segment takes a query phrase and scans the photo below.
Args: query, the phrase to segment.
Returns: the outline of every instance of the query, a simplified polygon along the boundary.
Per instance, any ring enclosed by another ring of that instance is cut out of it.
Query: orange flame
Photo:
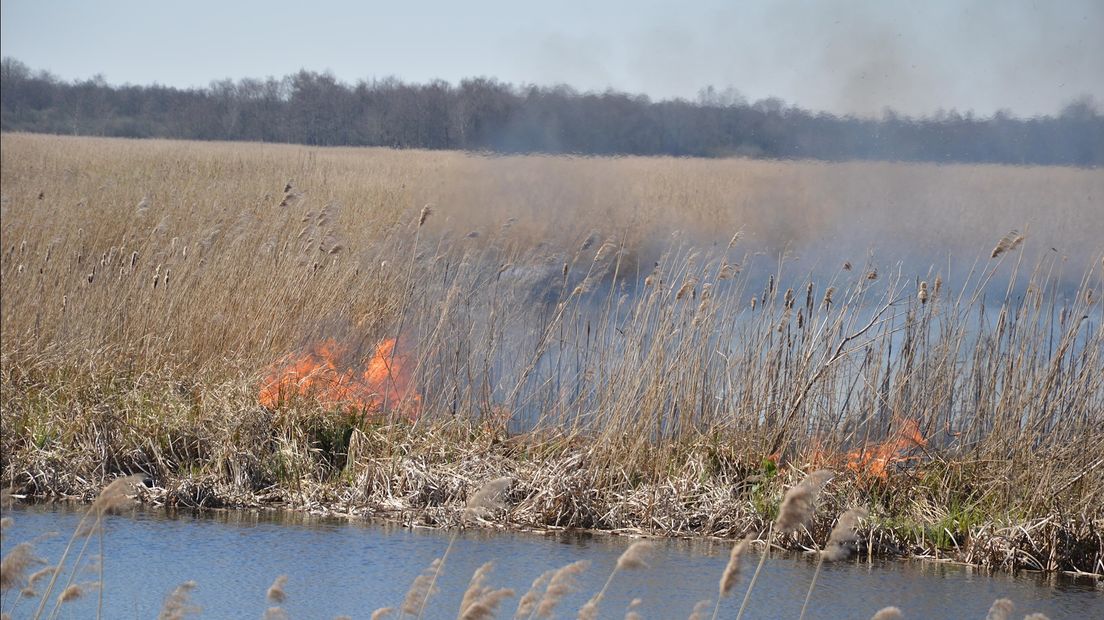
[[[405,357],[396,354],[396,339],[386,339],[377,344],[362,373],[352,368],[341,369],[339,361],[346,356],[347,348],[329,338],[298,357],[292,357],[267,377],[258,397],[261,404],[270,408],[276,408],[293,397],[309,397],[326,406],[352,412],[379,413],[386,407],[414,417],[420,408],[420,396],[410,389],[411,380]]]
[[[897,420],[895,434],[884,442],[848,453],[847,467],[861,478],[886,480],[890,467],[894,464],[918,458],[906,454],[913,448],[926,446],[927,440],[920,432],[918,423],[914,420]]]

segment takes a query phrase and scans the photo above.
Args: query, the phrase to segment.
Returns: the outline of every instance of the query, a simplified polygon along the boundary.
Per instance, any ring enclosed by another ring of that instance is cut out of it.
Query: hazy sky
[[[46,69],[65,79],[86,78],[101,72],[109,82],[201,86],[220,78],[280,76],[300,69],[329,70],[345,81],[392,75],[411,81],[489,76],[516,83],[566,83],[582,90],[614,89],[646,93],[654,98],[693,97],[703,85],[733,86],[751,101],[772,95],[811,109],[876,115],[886,106],[911,114],[927,114],[944,107],[987,114],[1004,107],[1022,116],[1056,112],[1065,103],[1084,93],[1104,102],[1104,0],[1012,0],[658,2],[644,0],[597,2],[449,1],[370,2],[193,0],[189,2],[2,0],[0,51],[38,69]]]

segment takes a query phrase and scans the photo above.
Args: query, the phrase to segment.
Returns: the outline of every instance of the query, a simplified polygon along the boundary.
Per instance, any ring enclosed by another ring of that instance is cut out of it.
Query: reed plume
[[[579,620],[593,620],[597,618],[598,607],[615,575],[620,571],[640,569],[649,567],[646,561],[648,553],[654,548],[651,542],[639,541],[629,546],[620,556],[614,568],[611,572],[601,590],[581,608],[578,616]]]
[[[85,589],[79,584],[71,584],[62,592],[58,599],[58,603],[61,604],[73,601],[81,597],[85,594]]]
[[[540,600],[543,589],[556,571],[554,568],[544,572],[533,581],[529,590],[520,598],[518,607],[514,616],[516,620],[527,618],[532,614]]]
[[[821,557],[828,561],[838,561],[847,558],[851,552],[850,545],[858,540],[856,529],[860,521],[868,517],[867,511],[861,508],[845,511],[839,518],[829,537],[824,549],[821,553]]]
[[[436,591],[435,579],[444,562],[441,558],[435,558],[423,573],[416,577],[407,593],[401,608],[402,613],[416,616],[420,614],[426,602]]]
[[[638,598],[634,598],[626,608],[625,620],[643,620],[643,617],[635,610],[642,604],[642,599]]]
[[[695,605],[691,613],[688,617],[688,620],[705,620],[708,608],[713,602],[709,600],[700,600]]]
[[[17,545],[6,555],[0,561],[0,591],[7,591],[21,587],[24,582],[25,574],[29,567],[41,561],[34,555],[32,543],[22,542]]]
[[[488,589],[465,609],[463,609],[457,620],[491,620],[495,615],[500,604],[506,599],[511,597],[515,594],[512,589],[504,588],[495,590]]]
[[[275,606],[268,608],[263,616],[263,620],[288,620],[289,616],[285,610],[280,607]]]
[[[461,620],[481,620],[492,617],[497,610],[498,605],[505,599],[514,595],[513,590],[507,589],[494,590],[484,585],[487,575],[493,567],[493,562],[486,562],[475,571],[463,596],[458,617]]]
[[[782,533],[791,533],[806,525],[815,510],[815,502],[820,492],[832,477],[833,473],[827,470],[818,470],[807,476],[801,483],[787,491],[782,502],[779,515],[774,524],[776,529]]]
[[[867,512],[863,509],[857,508],[846,511],[842,514],[830,534],[829,539],[820,553],[815,571],[809,587],[800,615],[798,620],[803,620],[805,613],[824,561],[835,561],[847,558],[851,551],[850,545],[857,540],[856,528],[860,520],[866,518]]]
[[[903,614],[899,608],[893,606],[889,606],[882,609],[875,613],[870,620],[899,620],[903,618]]]
[[[991,258],[996,258],[1002,254],[1016,249],[1024,240],[1024,235],[1020,234],[1017,230],[1012,230],[998,241],[991,253]]]
[[[580,560],[567,565],[557,570],[552,576],[545,591],[544,595],[535,610],[535,616],[541,618],[549,618],[563,597],[575,590],[577,577],[590,566],[590,562],[586,560]]]
[[[1005,598],[995,599],[987,614],[986,620],[1009,620],[1015,609],[1015,604],[1009,599]]]
[[[727,596],[733,587],[739,574],[741,559],[748,547],[752,536],[748,536],[732,547],[729,559],[719,584],[719,593],[721,597]]]
[[[47,566],[30,575],[27,581],[28,585],[33,586],[37,584],[37,582],[49,575],[55,570],[55,566]]]
[[[418,227],[423,226],[428,218],[432,214],[432,210],[429,205],[425,205],[421,210],[418,223]]]
[[[729,595],[736,582],[739,575],[741,560],[749,545],[752,537],[749,535],[739,542],[734,544],[730,552],[729,560],[722,574],[719,584],[719,596],[714,608],[712,618],[715,620],[718,616],[720,604],[722,599]]]
[[[1025,616],[1024,620],[1049,620],[1049,617],[1042,613],[1036,612]]]
[[[752,591],[768,554],[774,529],[784,533],[791,533],[804,526],[813,514],[816,500],[820,492],[834,474],[828,470],[817,470],[809,475],[800,483],[785,493],[777,518],[768,530],[766,552],[762,555],[750,582],[735,620],[740,619],[746,609]],[[829,287],[828,294],[833,290]]]
[[[123,510],[131,506],[133,502],[132,495],[136,494],[144,479],[144,474],[134,474],[113,480],[99,495],[92,505],[92,511],[101,516],[107,513]]]
[[[285,586],[288,579],[288,575],[278,575],[266,593],[266,598],[270,601],[276,603],[283,603],[286,599],[286,595]]]
[[[14,524],[13,518],[9,517],[0,518],[0,532],[6,530]]]
[[[370,617],[370,620],[381,620],[394,612],[394,608],[388,607],[383,607],[373,611]]]
[[[190,599],[191,591],[197,587],[196,581],[186,581],[178,586],[167,596],[159,613],[158,620],[181,620],[190,614],[197,614],[201,612],[201,608],[191,604]]]
[[[505,508],[504,496],[506,491],[515,479],[508,477],[500,477],[484,484],[468,501],[464,509],[462,518],[464,521],[480,519]]]

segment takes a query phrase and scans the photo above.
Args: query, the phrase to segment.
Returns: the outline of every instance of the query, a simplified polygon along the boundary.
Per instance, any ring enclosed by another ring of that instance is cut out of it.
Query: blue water
[[[264,595],[276,576],[287,574],[285,610],[291,618],[367,617],[379,606],[399,607],[412,580],[449,546],[450,533],[369,522],[252,512],[194,513],[143,509],[107,518],[104,557],[104,618],[156,618],[164,597],[183,581],[197,581],[191,599],[205,618],[260,618],[270,605]],[[824,564],[807,618],[868,618],[882,606],[897,605],[909,619],[983,618],[994,598],[1007,597],[1016,603],[1015,619],[1031,612],[1042,612],[1053,618],[1104,618],[1104,587],[1097,581],[1033,575],[986,574],[966,567],[912,561],[850,562]],[[604,535],[511,533],[483,529],[466,531],[457,537],[439,581],[440,592],[431,600],[426,618],[453,618],[472,572],[485,561],[496,561],[488,584],[518,591],[501,609],[498,618],[512,618],[519,598],[541,572],[584,558],[593,564],[583,576],[584,591],[565,599],[557,610],[559,618],[574,618],[579,607],[598,589],[631,539]],[[730,546],[724,542],[659,540],[649,569],[622,572],[615,577],[602,604],[602,618],[622,618],[632,598],[643,599],[637,611],[649,619],[687,618],[697,600],[714,599]],[[797,618],[816,564],[810,556],[774,553],[765,563],[745,618]],[[81,515],[68,505],[17,506],[3,512],[15,521],[3,534],[2,551],[51,531],[63,533],[37,541],[37,555],[56,562]],[[758,555],[746,556],[744,571],[733,595],[723,601],[719,618],[734,618]],[[95,618],[96,592],[62,606],[61,618]],[[34,602],[18,599],[18,592],[5,592],[1,605],[16,618],[31,617]],[[76,582],[96,581],[95,571],[81,571]],[[98,553],[95,539],[87,553]]]

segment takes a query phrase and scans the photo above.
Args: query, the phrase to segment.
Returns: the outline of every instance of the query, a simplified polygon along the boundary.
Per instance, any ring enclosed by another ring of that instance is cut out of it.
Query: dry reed
[[[540,602],[533,611],[530,617],[550,618],[563,597],[576,590],[578,576],[590,566],[590,561],[580,560],[567,565],[557,570],[550,579]]]
[[[995,599],[986,616],[986,620],[1010,620],[1015,610],[1015,604],[1009,599],[1005,598]]]
[[[531,616],[540,602],[546,586],[551,578],[557,572],[554,568],[544,572],[533,581],[529,590],[519,599],[519,604],[513,617],[517,620],[522,620]]]
[[[28,542],[21,542],[14,547],[0,561],[0,591],[7,591],[20,588],[25,582],[26,571],[41,560],[34,555],[33,545]]]
[[[705,620],[708,609],[713,603],[711,600],[700,600],[695,604],[691,613],[688,617],[688,620]]]
[[[267,589],[266,598],[271,602],[279,604],[285,602],[287,597],[285,587],[288,579],[288,575],[278,575],[275,579],[271,586]]]
[[[203,610],[199,607],[194,605],[190,602],[191,593],[197,586],[196,581],[186,581],[177,586],[165,599],[158,616],[158,620],[183,620],[189,615],[198,614]]]
[[[435,582],[443,563],[442,558],[437,558],[414,580],[404,599],[403,603],[400,609],[402,613],[417,616],[421,614],[428,600],[437,590]]]

